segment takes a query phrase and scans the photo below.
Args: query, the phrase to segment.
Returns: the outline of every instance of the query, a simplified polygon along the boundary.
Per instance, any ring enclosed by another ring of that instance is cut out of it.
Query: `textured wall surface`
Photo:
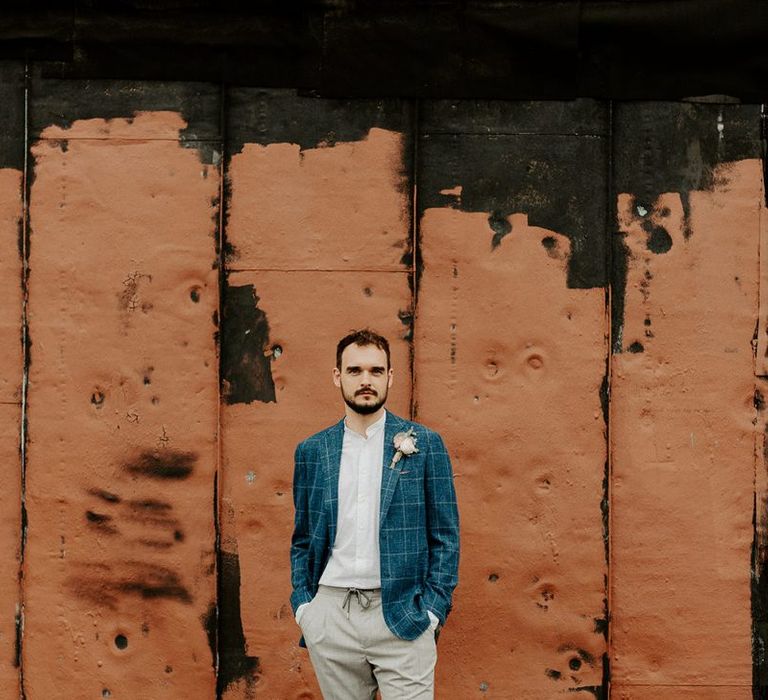
[[[336,341],[353,327],[369,325],[390,337],[395,378],[388,408],[440,430],[452,455],[462,524],[460,581],[452,614],[438,644],[437,697],[530,700],[577,696],[626,700],[762,697],[768,684],[767,476],[765,455],[768,268],[760,251],[768,250],[759,106],[655,103],[334,100],[302,97],[290,91],[179,83],[53,80],[5,63],[0,69],[0,211],[2,310],[0,317],[0,441],[4,478],[0,540],[0,696],[48,698],[318,699],[320,695],[288,603],[293,454],[296,441],[340,419],[343,405],[330,379]]]

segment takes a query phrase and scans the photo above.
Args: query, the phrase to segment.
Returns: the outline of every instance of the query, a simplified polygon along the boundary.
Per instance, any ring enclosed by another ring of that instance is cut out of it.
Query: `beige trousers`
[[[402,640],[390,631],[384,620],[379,591],[367,591],[349,595],[346,588],[320,586],[319,591],[300,616],[300,624],[316,675],[325,700],[374,700],[378,688],[383,700],[434,700],[434,671],[436,660],[435,633],[429,628],[419,637],[412,641]]]

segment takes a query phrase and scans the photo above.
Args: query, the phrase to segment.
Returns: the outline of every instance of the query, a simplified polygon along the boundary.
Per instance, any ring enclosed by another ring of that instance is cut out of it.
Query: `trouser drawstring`
[[[348,618],[350,614],[351,601],[353,594],[357,599],[357,601],[361,608],[366,609],[370,606],[372,599],[365,590],[354,588],[348,588],[342,603],[342,608],[346,610]]]

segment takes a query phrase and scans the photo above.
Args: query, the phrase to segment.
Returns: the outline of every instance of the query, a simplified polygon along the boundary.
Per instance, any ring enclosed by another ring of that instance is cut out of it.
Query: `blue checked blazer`
[[[379,542],[383,614],[389,629],[400,638],[410,640],[417,638],[429,625],[428,608],[444,623],[451,608],[452,593],[458,581],[459,543],[459,519],[451,465],[444,443],[437,433],[420,424],[402,419],[386,411],[381,490]],[[320,577],[329,558],[337,527],[338,489],[344,425],[342,421],[304,440],[296,448],[293,490],[295,519],[291,548],[292,609],[310,601],[317,591]],[[393,441],[395,434],[413,427],[419,452],[401,458],[392,470],[389,465],[395,452]]]

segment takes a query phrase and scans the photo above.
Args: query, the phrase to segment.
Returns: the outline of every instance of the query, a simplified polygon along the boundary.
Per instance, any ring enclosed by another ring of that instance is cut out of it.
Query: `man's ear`
[[[394,373],[392,368],[390,367],[389,371],[388,372],[388,385],[387,383],[388,388],[392,386],[393,382],[393,377]]]
[[[338,368],[334,367],[332,372],[333,376],[333,382],[336,387],[340,387],[341,385],[341,374]]]

